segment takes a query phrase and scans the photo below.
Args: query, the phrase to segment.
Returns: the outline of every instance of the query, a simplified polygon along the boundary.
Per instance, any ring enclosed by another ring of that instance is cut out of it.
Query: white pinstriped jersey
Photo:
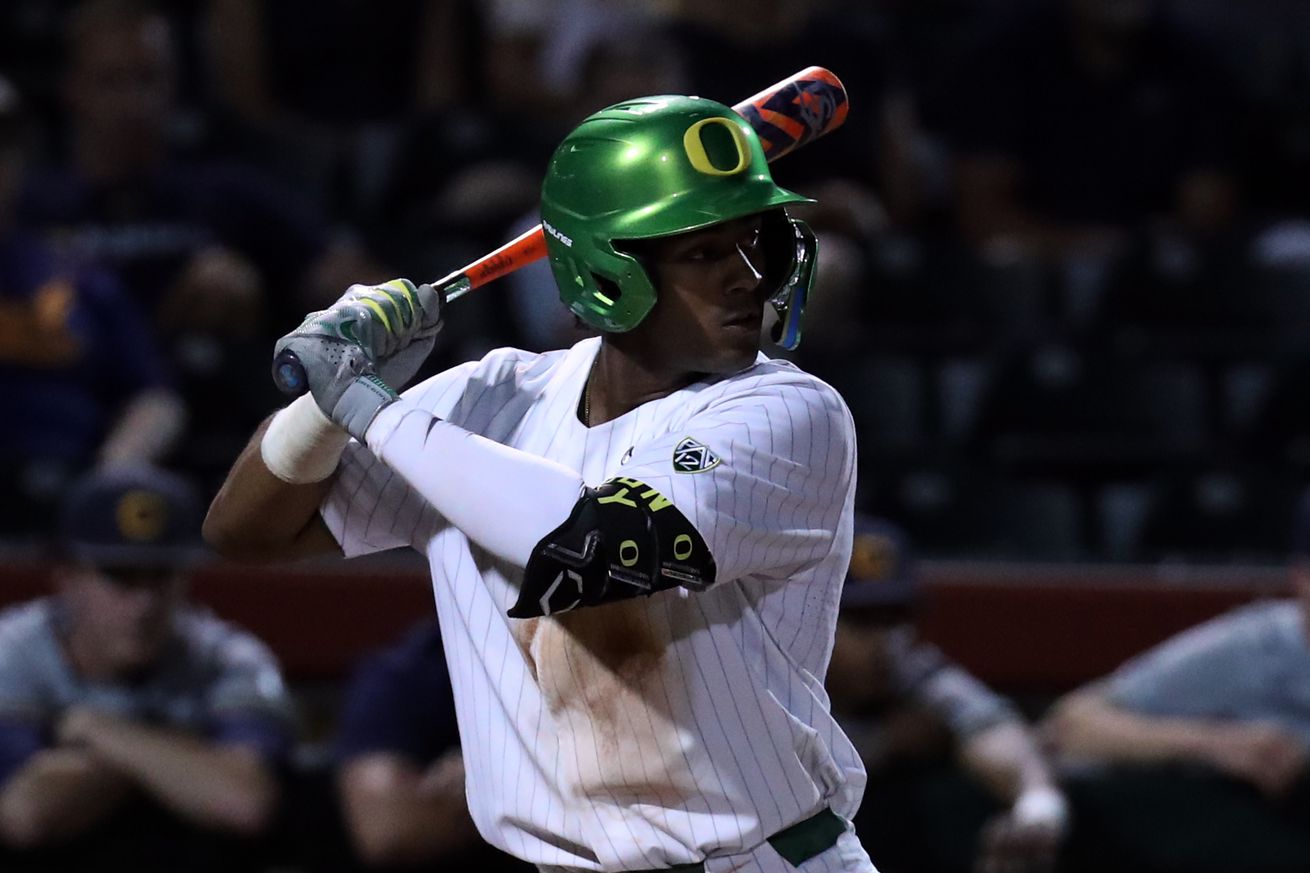
[[[696,383],[593,428],[579,422],[576,408],[600,341],[590,338],[567,350],[540,355],[505,349],[422,382],[405,394],[432,414],[485,437],[571,467],[592,487],[616,476],[636,478],[662,493],[697,527],[717,561],[717,583],[699,594],[680,589],[536,619],[509,619],[523,572],[474,545],[360,444],[352,443],[322,514],[348,556],[408,545],[428,555],[464,749],[471,813],[482,835],[496,846],[538,865],[600,870],[657,868],[750,851],[771,835],[827,806],[849,820],[857,808],[866,779],[861,761],[831,715],[822,682],[829,660],[840,591],[851,549],[855,453],[853,423],[836,391],[790,364],[760,356],[751,368],[730,377]],[[873,870],[861,850],[845,846],[844,869]],[[564,519],[543,520],[543,531]]]

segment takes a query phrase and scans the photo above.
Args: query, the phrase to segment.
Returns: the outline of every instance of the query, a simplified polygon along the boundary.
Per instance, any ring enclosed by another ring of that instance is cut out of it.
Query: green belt
[[[835,845],[839,837],[846,829],[846,823],[826,806],[816,814],[770,836],[767,841],[782,858],[795,867]],[[631,871],[631,873],[705,873],[704,861],[651,870]]]

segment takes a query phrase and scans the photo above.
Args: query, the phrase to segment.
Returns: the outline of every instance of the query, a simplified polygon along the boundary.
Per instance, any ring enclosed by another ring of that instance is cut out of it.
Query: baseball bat
[[[812,66],[791,75],[732,107],[743,116],[759,137],[766,159],[771,162],[835,130],[845,122],[849,107],[845,88],[835,74],[820,66]],[[539,224],[514,239],[466,266],[431,284],[442,289],[448,302],[546,256],[546,243],[543,227]],[[295,396],[307,390],[307,382],[302,364],[293,352],[284,351],[274,359],[273,380],[284,394]]]

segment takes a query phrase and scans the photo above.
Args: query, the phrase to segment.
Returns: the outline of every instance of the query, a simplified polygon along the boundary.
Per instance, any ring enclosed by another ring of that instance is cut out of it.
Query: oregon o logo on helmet
[[[751,156],[749,143],[739,124],[728,118],[720,116],[713,116],[696,121],[684,132],[683,143],[685,152],[693,168],[704,174],[714,176],[729,176],[743,172],[749,166]],[[703,141],[703,130],[711,125],[724,127],[728,132],[736,149],[737,157],[736,165],[728,169],[720,169],[711,162]]]

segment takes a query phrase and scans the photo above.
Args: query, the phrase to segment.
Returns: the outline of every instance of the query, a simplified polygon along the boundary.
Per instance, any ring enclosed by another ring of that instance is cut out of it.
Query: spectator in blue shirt
[[[0,861],[43,859],[50,869],[240,870],[275,816],[279,795],[278,767],[292,740],[289,702],[277,664],[263,643],[185,602],[185,564],[199,531],[199,502],[186,482],[152,467],[122,467],[81,480],[70,492],[62,512],[56,594],[0,612],[0,854]]]
[[[268,325],[294,321],[374,270],[359,247],[334,231],[309,199],[247,163],[186,146],[178,134],[188,126],[177,102],[181,61],[167,8],[128,0],[86,0],[70,14],[62,82],[63,109],[61,153],[55,160],[31,170],[19,202],[19,215],[59,253],[113,268],[155,329],[174,370],[190,414],[186,438],[168,461],[208,477],[221,475],[276,396],[267,375]]]
[[[1061,0],[1022,6],[957,69],[956,105],[949,122],[953,150],[957,157],[957,205],[964,232],[986,255],[1002,260],[1016,256],[1058,259],[1080,254],[1115,254],[1154,224],[1172,224],[1185,234],[1212,235],[1228,229],[1236,214],[1236,188],[1231,171],[1233,100],[1222,66],[1204,44],[1174,20],[1162,0]]]
[[[1051,870],[1070,826],[1068,803],[1030,726],[1013,705],[930,644],[916,638],[913,619],[920,591],[904,531],[881,518],[859,517],[850,567],[842,598],[832,661],[826,681],[838,719],[860,753],[871,780],[855,825],[884,872],[938,873],[975,870],[985,873],[1032,873]]]
[[[451,688],[438,625],[434,620],[417,626],[391,647],[366,659],[357,668],[347,690],[336,739],[337,785],[348,836],[362,865],[369,870],[414,867],[424,869],[478,869],[488,873],[531,869],[485,844],[474,828],[466,805],[463,764]]]
[[[1305,494],[1295,515],[1288,575],[1291,596],[1246,604],[1184,631],[1126,662],[1111,674],[1056,700],[1043,726],[1086,827],[1077,832],[1071,854],[1089,869],[1177,870],[1204,873],[1241,869],[1246,873],[1288,873],[1310,869],[1310,635],[1310,493]]]
[[[173,446],[183,426],[184,411],[145,318],[111,275],[58,258],[38,236],[14,216],[14,202],[23,172],[26,127],[18,95],[7,81],[0,80],[0,375],[15,413],[0,434],[0,452],[6,460],[0,475],[0,534],[12,536],[47,530],[60,493],[73,477],[94,466],[158,460]]]

